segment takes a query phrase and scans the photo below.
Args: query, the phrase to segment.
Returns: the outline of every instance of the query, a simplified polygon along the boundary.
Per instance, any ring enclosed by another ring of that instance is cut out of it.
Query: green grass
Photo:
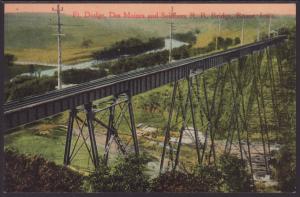
[[[32,127],[26,128],[15,133],[10,134],[5,136],[5,148],[11,148],[16,150],[21,153],[25,154],[34,155],[39,155],[43,157],[48,160],[53,161],[58,164],[62,165],[63,163],[64,150],[66,137],[66,127],[57,126],[50,124],[38,124],[38,127]],[[89,158],[87,150],[83,147],[78,153],[75,158],[72,162],[72,167],[79,169],[93,169],[93,166]],[[79,140],[78,144],[80,144],[84,141]],[[73,145],[76,138],[74,136]],[[98,152],[101,154],[101,151]]]

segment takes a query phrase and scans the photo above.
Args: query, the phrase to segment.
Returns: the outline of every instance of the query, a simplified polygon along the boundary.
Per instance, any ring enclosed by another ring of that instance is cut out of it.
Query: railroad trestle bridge
[[[173,90],[170,99],[168,117],[164,133],[164,142],[161,156],[160,171],[164,171],[165,158],[169,157],[173,170],[178,166],[183,132],[190,122],[193,128],[197,162],[200,164],[216,162],[216,152],[214,143],[215,131],[220,129],[219,122],[223,112],[225,89],[231,92],[230,112],[228,122],[226,142],[223,153],[230,153],[233,139],[238,138],[239,156],[248,161],[251,172],[253,171],[249,137],[249,123],[247,119],[251,114],[250,103],[256,102],[258,111],[257,115],[259,122],[263,147],[264,159],[266,171],[269,171],[267,154],[271,151],[268,142],[268,131],[263,87],[262,78],[269,80],[274,120],[279,124],[275,91],[274,73],[272,61],[273,53],[283,45],[286,39],[285,35],[268,39],[204,56],[185,59],[167,64],[96,80],[60,90],[57,90],[40,95],[28,97],[18,100],[9,102],[4,105],[5,128],[9,131],[10,129],[58,114],[69,109],[69,117],[65,147],[64,164],[69,165],[76,154],[75,146],[79,146],[77,142],[81,136],[85,146],[95,167],[99,166],[99,153],[95,136],[95,130],[98,125],[107,130],[104,151],[104,158],[107,163],[110,147],[113,141],[117,144],[118,150],[123,154],[133,151],[137,156],[140,152],[134,117],[134,107],[132,103],[132,97],[139,94],[167,84],[172,84]],[[130,131],[131,148],[121,140],[118,134],[119,127],[122,120],[126,122]],[[168,154],[167,150],[173,150],[174,144],[170,143],[172,125],[180,118],[179,138],[174,151]],[[206,72],[211,68],[216,68],[215,82],[210,95],[208,97]],[[102,108],[94,108],[94,101],[108,97]],[[198,135],[199,129],[205,133],[205,141],[200,141]],[[75,123],[79,129],[78,138],[74,138],[74,127]],[[266,55],[267,64],[262,70],[261,63]],[[84,126],[88,131],[87,138],[83,134]],[[82,112],[85,114],[84,119],[77,114]],[[277,56],[277,66],[280,66],[280,60]],[[243,143],[241,131],[246,138]],[[72,140],[76,141],[72,148]],[[252,62],[246,65],[245,61]],[[245,66],[250,67],[245,70]],[[245,87],[249,87],[246,92]],[[102,116],[106,116],[105,121]],[[118,106],[119,110],[115,111]]]

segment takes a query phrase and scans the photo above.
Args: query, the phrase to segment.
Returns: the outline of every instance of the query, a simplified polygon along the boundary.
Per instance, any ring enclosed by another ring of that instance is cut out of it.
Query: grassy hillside
[[[63,59],[63,63],[73,63],[79,61],[84,61],[90,59],[91,52],[95,51],[108,46],[117,41],[131,37],[146,39],[150,37],[168,36],[169,32],[168,20],[164,19],[93,19],[75,18],[63,15],[61,19],[63,25],[62,30],[65,35],[62,39]],[[56,14],[17,13],[19,14],[5,14],[5,52],[15,54],[19,61],[32,61],[52,63],[56,63],[57,59],[57,43],[55,34],[56,32]],[[176,29],[175,33],[200,30],[195,47],[206,46],[216,34],[218,27],[218,19],[174,19]],[[241,35],[241,23],[242,19],[223,19],[221,27],[221,36],[226,37],[236,37]],[[252,42],[256,35],[256,29],[258,21],[256,18],[245,19],[245,43]],[[295,24],[295,19],[291,17],[277,17],[272,19],[272,30],[284,25],[290,26]],[[260,19],[260,28],[261,32],[267,32],[268,19]],[[81,44],[84,39],[91,39],[93,43],[90,48],[82,48]]]

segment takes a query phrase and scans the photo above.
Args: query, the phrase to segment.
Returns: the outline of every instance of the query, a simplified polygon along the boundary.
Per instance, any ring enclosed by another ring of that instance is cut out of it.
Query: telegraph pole
[[[271,16],[270,14],[269,19],[268,32],[268,38],[270,38],[271,37],[270,33],[271,35]]]
[[[171,8],[170,19],[171,17],[170,28],[170,43],[169,58],[169,62],[173,61],[172,60],[172,44],[173,32],[174,28],[173,19],[173,5]]]
[[[261,40],[260,39],[260,25],[259,18],[258,18],[257,31],[257,41]]]
[[[258,26],[257,28],[257,41],[261,40],[260,39],[260,30]]]
[[[52,10],[57,12],[57,36],[58,52],[58,68],[57,72],[58,82],[58,89],[60,89],[62,88],[61,73],[62,68],[61,61],[62,63],[61,56],[61,35],[64,35],[61,32],[61,27],[60,16],[60,12],[64,10],[63,9],[61,6],[61,9],[59,4],[57,4],[57,8],[56,9],[52,8]]]
[[[218,37],[220,36],[221,26],[221,20],[219,16],[218,18],[218,35],[216,37],[216,51],[218,48]]]
[[[243,45],[244,39],[244,19],[243,17],[242,24],[241,37],[241,45]]]

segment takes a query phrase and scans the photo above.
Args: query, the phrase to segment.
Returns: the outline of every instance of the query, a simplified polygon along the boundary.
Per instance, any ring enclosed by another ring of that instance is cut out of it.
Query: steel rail
[[[263,49],[269,46],[283,41],[286,37],[284,36],[277,36],[277,37],[237,47],[228,50],[202,56],[193,57],[162,65],[158,65],[140,70],[132,71],[111,77],[106,77],[77,85],[60,90],[56,90],[40,95],[32,96],[17,100],[11,101],[3,105],[5,120],[10,122],[6,128],[8,129],[56,114],[64,111],[70,108],[70,99],[74,99],[73,97],[79,96],[85,93],[83,100],[85,100],[85,96],[88,96],[88,100],[90,99],[89,94],[97,94],[94,92],[104,88],[116,88],[125,83],[127,84],[127,89],[134,88],[135,83],[130,85],[131,80],[139,79],[144,80],[145,78],[145,83],[148,88],[144,88],[140,91],[136,91],[136,94],[138,94],[180,79],[186,78],[193,69],[199,69],[204,70],[225,64],[226,62],[251,53],[255,51]],[[41,109],[43,115],[38,115],[39,111],[39,106],[49,107],[51,103],[55,108],[57,102],[61,102],[61,105],[65,105],[63,103],[65,99],[69,99],[68,106],[60,107],[52,112],[48,112],[47,109]],[[167,75],[163,82],[156,77],[161,74]],[[176,74],[177,70],[182,68],[185,70],[177,76],[169,76]],[[159,81],[158,85],[149,84],[154,82],[149,77],[153,76],[154,79]],[[106,97],[108,93],[105,93],[106,96],[94,96],[95,100]],[[29,115],[33,108],[35,109],[33,117],[28,118]],[[75,107],[83,104],[81,99]],[[20,118],[21,115],[16,115],[16,113],[22,113],[22,117]],[[111,90],[111,95],[115,94]]]

